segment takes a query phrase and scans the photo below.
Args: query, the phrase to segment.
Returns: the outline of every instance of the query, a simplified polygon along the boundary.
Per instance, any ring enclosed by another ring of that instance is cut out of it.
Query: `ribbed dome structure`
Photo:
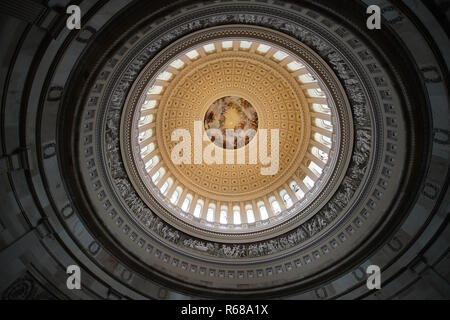
[[[302,214],[328,184],[337,163],[335,158],[339,150],[342,121],[348,128],[350,115],[341,120],[335,103],[326,84],[304,60],[276,44],[252,38],[237,40],[219,38],[186,49],[166,62],[148,81],[135,109],[128,108],[123,112],[128,115],[134,110],[133,124],[124,123],[124,132],[131,129],[131,150],[124,149],[124,158],[129,152],[137,156],[129,168],[136,167],[146,191],[175,217],[197,227],[216,232],[237,234],[263,230]],[[256,112],[258,124],[255,132],[256,138],[240,149],[224,149],[209,139],[204,139],[207,129],[204,124],[205,117],[212,104],[219,99],[233,96],[245,99]],[[181,161],[173,161],[174,147],[178,157],[180,138],[172,138],[176,130],[186,130],[189,134],[187,158]],[[202,34],[235,33],[238,28],[234,27],[227,30],[214,29],[195,35],[200,38]],[[272,35],[269,30],[255,29],[255,34]],[[192,41],[192,35],[178,42]],[[142,78],[148,78],[144,71]]]

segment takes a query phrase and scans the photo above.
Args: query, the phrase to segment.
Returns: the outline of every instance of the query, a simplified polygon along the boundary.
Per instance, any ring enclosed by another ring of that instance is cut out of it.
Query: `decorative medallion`
[[[243,98],[234,96],[226,96],[216,100],[209,108],[205,115],[204,121],[204,125],[207,135],[214,144],[225,149],[237,149],[246,145],[252,140],[256,133],[258,126],[258,114],[249,101]]]

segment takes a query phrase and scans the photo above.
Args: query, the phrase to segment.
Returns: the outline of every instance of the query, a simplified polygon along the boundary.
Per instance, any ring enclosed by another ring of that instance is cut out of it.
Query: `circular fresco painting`
[[[253,107],[247,100],[240,97],[230,96],[225,96],[214,101],[206,112],[204,120],[204,126],[209,139],[216,145],[225,149],[238,149],[248,144],[256,134],[258,126],[258,116],[256,111]]]

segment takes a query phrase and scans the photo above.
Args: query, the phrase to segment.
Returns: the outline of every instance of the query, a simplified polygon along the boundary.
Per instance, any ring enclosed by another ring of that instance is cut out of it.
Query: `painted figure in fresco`
[[[247,100],[239,97],[227,96],[215,101],[210,107],[205,115],[204,122],[205,130],[212,129],[218,129],[222,134],[222,138],[218,138],[217,136],[211,136],[211,141],[218,146],[228,149],[232,148],[237,149],[239,139],[245,141],[244,145],[248,144],[255,134],[258,127],[258,116],[255,110]],[[233,135],[227,135],[227,130],[232,130]]]

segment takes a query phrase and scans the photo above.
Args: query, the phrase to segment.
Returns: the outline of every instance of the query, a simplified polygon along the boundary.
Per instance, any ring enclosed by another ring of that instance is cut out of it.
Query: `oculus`
[[[252,140],[256,133],[258,126],[258,114],[249,101],[243,98],[234,96],[225,96],[214,101],[207,111],[204,118],[204,125],[207,135],[214,144],[225,149],[235,149],[240,148],[246,145]],[[221,135],[213,135],[211,129],[215,129],[220,131]]]

